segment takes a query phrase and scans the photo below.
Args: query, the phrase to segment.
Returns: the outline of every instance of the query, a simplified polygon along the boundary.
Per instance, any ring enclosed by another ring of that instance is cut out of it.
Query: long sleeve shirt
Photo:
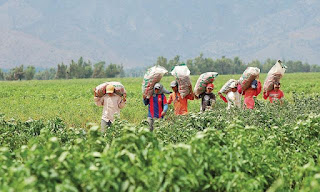
[[[261,83],[262,82],[258,81],[258,84],[256,89],[254,89],[250,87],[247,90],[243,91],[242,92],[242,88],[239,84],[238,88],[238,92],[243,95],[244,95],[245,99],[247,97],[251,97],[259,95],[261,91]]]
[[[240,108],[241,108],[241,95],[237,92],[233,92],[231,91],[227,93],[226,97],[225,97],[222,95],[220,95],[220,97],[223,101],[227,103],[228,105],[227,109],[229,109],[234,106],[236,106]]]
[[[111,96],[110,96],[107,94],[102,97],[94,97],[95,104],[98,106],[103,106],[103,108],[102,119],[107,122],[111,121],[112,123],[114,120],[114,114],[116,114],[116,113],[120,115],[120,109],[124,108],[125,104],[126,104],[119,95],[114,94]]]
[[[270,91],[266,93],[263,95],[264,99],[267,99],[269,96],[270,103],[273,103],[273,101],[282,99],[284,97],[284,93],[280,90],[277,91],[273,90],[271,91]]]
[[[184,115],[188,113],[188,104],[187,100],[194,100],[194,95],[192,94],[187,95],[187,96],[182,99],[179,92],[173,92],[175,93],[171,93],[168,100],[168,104],[174,103],[174,109],[175,115]]]
[[[163,116],[161,116],[161,114],[164,110],[165,113],[168,109],[168,106],[166,96],[163,94],[155,94],[157,95],[153,95],[150,99],[144,99],[143,101],[145,105],[148,105],[148,117],[153,118],[163,118]]]
[[[242,86],[238,87],[238,91],[240,94],[241,92],[243,96],[244,94],[244,103],[246,107],[246,108],[251,109],[253,109],[255,105],[254,99],[253,98],[254,96],[258,96],[260,94],[261,90],[261,83],[262,82],[258,81],[258,85],[256,89],[251,88],[251,87],[244,91],[243,92],[241,87]]]

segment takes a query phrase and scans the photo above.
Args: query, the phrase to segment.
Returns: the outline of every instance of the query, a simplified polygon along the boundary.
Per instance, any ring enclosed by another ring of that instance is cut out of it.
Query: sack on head
[[[276,82],[280,82],[280,80],[283,76],[285,72],[287,67],[284,65],[282,63],[279,59],[276,64],[270,69],[264,83],[263,90],[266,92],[270,91],[274,89],[274,83]]]
[[[175,66],[171,72],[171,74],[175,77],[177,82],[178,82],[178,90],[182,98],[187,97],[185,96],[189,95],[192,90],[190,90],[191,83],[190,76],[190,71],[186,65],[184,64],[180,64],[182,65]]]
[[[249,67],[242,73],[244,74],[240,77],[239,82],[241,86],[243,92],[244,91],[250,87],[253,80],[254,80],[258,77],[260,73],[260,69],[256,67]]]
[[[115,89],[115,93],[120,96],[124,96],[126,95],[126,91],[124,86],[119,82],[107,82],[103,83],[97,86],[94,91],[95,92],[97,97],[101,97],[105,95],[106,93],[106,88],[109,84],[113,85]]]
[[[143,79],[142,86],[142,92],[145,97],[146,95],[146,98],[150,98],[152,96],[153,92],[154,85],[159,82],[162,78],[164,74],[168,72],[164,67],[160,66],[155,66],[150,68],[149,68],[145,74]]]
[[[221,93],[228,94],[226,93],[230,92],[231,89],[233,84],[237,85],[238,83],[238,81],[234,79],[231,79],[227,81],[220,90],[219,92]]]
[[[213,83],[213,82],[218,75],[218,73],[216,72],[207,72],[202,74],[201,74],[198,79],[194,88],[194,93],[198,98],[201,93],[205,92],[206,88],[209,83]]]

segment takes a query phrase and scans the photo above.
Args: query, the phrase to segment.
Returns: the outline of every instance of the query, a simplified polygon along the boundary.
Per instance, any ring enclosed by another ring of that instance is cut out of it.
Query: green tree
[[[121,71],[123,71],[123,66],[121,65],[114,64],[110,63],[106,68],[106,69],[105,73],[107,78],[113,78],[119,75],[120,75]]]
[[[189,69],[191,73],[191,75],[199,75],[200,73],[199,69],[198,68],[194,63],[192,59],[188,59],[186,63],[186,64]]]
[[[14,68],[14,79],[17,80],[21,80],[25,77],[24,66],[22,65],[19,67]]]
[[[92,77],[93,70],[92,69],[92,65],[90,61],[88,59],[88,62],[85,62],[81,56],[77,62],[76,63],[73,59],[71,62],[68,69],[68,78],[88,78]]]
[[[84,67],[83,65],[84,71],[83,79],[84,78],[91,78],[93,73],[92,65],[91,61],[88,60],[88,62],[84,62]]]
[[[68,78],[70,79],[77,78],[78,76],[78,64],[72,60],[71,59],[71,64],[69,66],[68,71],[67,69],[68,74]]]
[[[254,60],[250,62],[250,64],[249,62],[247,66],[250,67],[256,67],[260,69],[261,70],[263,65],[261,63],[259,60]]]
[[[310,72],[311,68],[311,67],[308,63],[304,63],[302,67],[302,72]]]
[[[233,62],[234,61],[230,59],[225,57],[226,56],[222,56],[221,58],[216,60],[215,63],[216,68],[218,73],[221,74],[232,74],[234,71],[233,66],[234,68]]]
[[[47,80],[54,79],[56,75],[56,73],[57,73],[55,68],[52,68],[36,73],[34,78],[38,80]]]
[[[4,72],[0,69],[0,80],[5,80],[5,76]]]
[[[179,64],[180,60],[180,56],[178,55],[176,55],[173,59],[169,60],[168,65],[168,67],[166,69],[170,72],[173,68],[175,66]]]
[[[67,77],[67,65],[65,65],[62,63],[63,64],[58,64],[56,75],[56,77],[54,78],[59,79],[66,79]]]
[[[192,74],[197,74],[198,72],[198,74],[206,72],[208,72],[208,68],[206,60],[203,58],[203,54],[201,52],[200,55],[193,60],[192,65],[189,66],[191,67],[190,69],[188,65],[188,67],[190,70]],[[193,72],[191,70],[197,70]],[[189,62],[190,64],[190,61]]]
[[[167,69],[168,69],[169,66],[168,65],[167,58],[166,58],[162,56],[158,57],[157,60],[156,65],[162,66],[163,67]]]
[[[25,76],[26,80],[32,80],[33,79],[36,72],[35,67],[33,66],[28,66],[25,71]]]
[[[14,69],[10,69],[10,71],[9,72],[5,74],[5,80],[10,81],[11,81],[15,80],[14,75]]]
[[[268,73],[271,68],[276,64],[277,60],[272,59],[268,58],[264,63],[261,70],[262,73]]]
[[[233,60],[234,68],[233,74],[241,74],[246,68],[247,67],[239,57],[235,57]]]
[[[290,61],[285,62],[285,65],[289,68],[285,71],[289,73],[300,72],[307,72],[309,71],[305,71],[305,67],[301,61],[294,61],[288,60]],[[309,70],[310,72],[310,67]]]
[[[320,72],[320,66],[318,65],[317,65],[313,64],[315,65],[311,65],[310,70],[310,72]]]
[[[105,71],[104,69],[105,63],[106,62],[102,61],[100,62],[99,62],[95,64],[94,63],[93,75],[92,73],[92,78],[104,78],[105,76]]]
[[[77,65],[76,76],[74,77],[79,78],[85,78],[85,63],[83,59],[83,57],[80,57],[77,63]]]

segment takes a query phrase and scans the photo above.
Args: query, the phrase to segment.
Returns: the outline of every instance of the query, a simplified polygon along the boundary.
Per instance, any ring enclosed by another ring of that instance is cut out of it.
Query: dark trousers
[[[148,117],[147,120],[149,124],[150,131],[153,131],[154,127],[153,128],[154,120],[154,119],[150,117]]]
[[[102,119],[101,122],[101,132],[103,132],[104,133],[106,129],[106,127],[110,127],[112,124],[113,123],[109,120],[107,123],[106,121]]]

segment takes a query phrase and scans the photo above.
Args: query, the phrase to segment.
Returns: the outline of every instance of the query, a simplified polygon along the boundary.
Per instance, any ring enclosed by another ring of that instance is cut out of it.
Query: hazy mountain
[[[300,60],[318,64],[320,47],[320,1],[314,0],[285,0],[281,1],[271,0],[230,0],[226,1],[170,0],[155,1],[139,0],[108,0],[104,1],[92,0],[0,0],[0,68],[9,68],[22,64],[45,67],[54,66],[61,62],[69,63],[70,59],[77,59],[81,56],[94,62],[103,60],[107,62],[122,63],[128,67],[154,64],[157,57],[162,56],[170,58],[176,55],[181,55],[182,59],[193,58],[201,52],[207,57],[238,56],[247,61],[254,59],[263,60],[268,57],[286,59]]]

